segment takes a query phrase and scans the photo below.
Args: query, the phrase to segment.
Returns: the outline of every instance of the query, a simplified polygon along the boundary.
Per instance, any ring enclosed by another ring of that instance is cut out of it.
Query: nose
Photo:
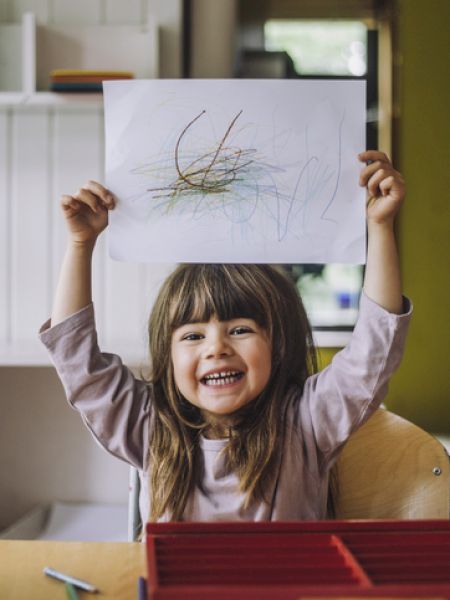
[[[208,342],[205,347],[204,358],[219,358],[229,356],[232,354],[232,349],[229,343],[228,343],[226,335],[220,330],[215,331],[210,333],[208,337]]]

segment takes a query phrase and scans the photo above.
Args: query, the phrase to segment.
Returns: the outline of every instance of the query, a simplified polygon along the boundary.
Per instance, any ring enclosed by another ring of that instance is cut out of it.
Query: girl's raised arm
[[[359,160],[369,164],[361,170],[360,183],[368,189],[367,214],[368,240],[367,260],[364,283],[364,291],[371,299],[391,313],[402,314],[403,306],[399,261],[394,231],[394,223],[395,217],[405,196],[405,186],[401,174],[394,169],[389,159],[384,153],[377,151],[365,151],[358,156]]]
[[[60,273],[54,300],[51,318],[51,326],[55,325],[67,317],[88,305],[92,301],[91,282],[91,273],[92,255],[98,235],[105,229],[108,223],[108,210],[113,209],[115,204],[112,194],[100,184],[94,181],[90,181],[72,196],[64,195],[61,200],[61,205],[68,230],[68,242]]]

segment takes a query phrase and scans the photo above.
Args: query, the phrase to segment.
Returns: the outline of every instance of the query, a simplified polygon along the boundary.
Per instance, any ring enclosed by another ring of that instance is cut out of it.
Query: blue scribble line
[[[341,170],[342,152],[342,128],[345,118],[345,109],[344,111],[339,125],[338,144],[338,164],[336,182],[334,190],[330,199],[327,205],[321,215],[321,219],[337,223],[337,221],[333,219],[324,217],[334,202],[339,185],[340,179]]]
[[[309,159],[305,164],[300,172],[299,176],[296,183],[289,205],[284,225],[284,231],[281,230],[281,223],[279,220],[278,227],[278,241],[282,241],[285,237],[288,231],[288,226],[290,218],[291,213],[296,199],[297,192],[301,182],[302,178],[312,162],[318,160],[318,158],[314,156]]]

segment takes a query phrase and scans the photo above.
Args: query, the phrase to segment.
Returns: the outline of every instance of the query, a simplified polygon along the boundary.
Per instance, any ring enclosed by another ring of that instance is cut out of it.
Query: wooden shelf
[[[67,93],[45,92],[36,92],[29,94],[21,92],[2,92],[0,95],[0,106],[14,106],[18,105],[35,106],[56,106],[60,107],[69,106],[76,106],[90,108],[98,106],[102,108],[103,102],[103,97],[101,93]]]

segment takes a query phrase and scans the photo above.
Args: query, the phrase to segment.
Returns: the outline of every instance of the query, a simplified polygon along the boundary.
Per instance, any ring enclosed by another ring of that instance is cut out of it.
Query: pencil
[[[49,576],[53,577],[61,581],[70,583],[72,585],[92,593],[96,593],[98,590],[95,586],[85,581],[78,579],[55,570],[49,567],[44,567],[44,573]]]
[[[65,585],[66,594],[68,599],[71,600],[79,600],[79,597],[74,586],[70,583],[66,582]]]

